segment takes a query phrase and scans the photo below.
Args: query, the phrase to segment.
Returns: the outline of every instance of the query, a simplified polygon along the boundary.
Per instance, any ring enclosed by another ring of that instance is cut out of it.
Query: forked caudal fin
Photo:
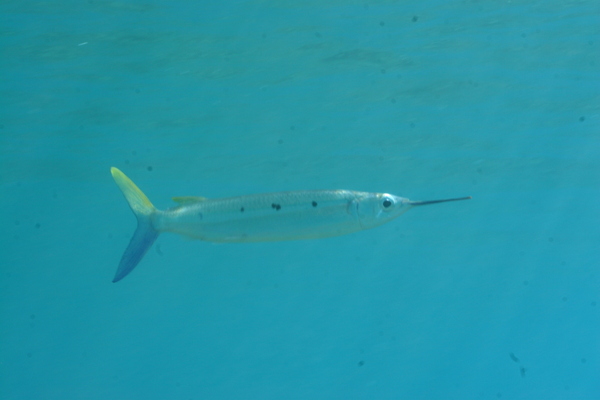
[[[137,228],[133,235],[128,246],[123,254],[112,282],[116,282],[122,279],[130,273],[141,260],[159,235],[159,232],[153,227],[151,218],[156,209],[144,194],[125,174],[115,167],[111,167],[111,173],[113,178],[125,197],[138,222]]]

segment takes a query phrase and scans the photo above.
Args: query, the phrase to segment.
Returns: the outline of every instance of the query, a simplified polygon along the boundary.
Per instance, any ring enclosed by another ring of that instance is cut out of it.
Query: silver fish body
[[[207,199],[189,203],[154,214],[153,225],[158,231],[177,233],[193,238],[214,242],[253,242],[316,239],[347,234],[380,225],[408,210],[410,206],[407,199],[387,194],[372,193],[343,190],[325,190],[321,191],[300,191],[260,194],[220,199]],[[387,206],[383,207],[384,200]]]

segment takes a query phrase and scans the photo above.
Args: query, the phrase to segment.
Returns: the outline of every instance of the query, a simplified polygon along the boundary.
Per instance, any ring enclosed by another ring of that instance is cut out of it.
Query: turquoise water
[[[599,274],[600,212],[600,4],[596,1],[464,1],[460,2],[330,1],[128,2],[122,1],[0,2],[1,37],[0,136],[1,273],[0,278],[0,398],[11,399],[600,399],[600,278]],[[313,241],[228,245],[191,241],[164,233],[132,274],[116,285],[110,282],[136,222],[108,171],[114,165],[132,177],[158,208],[172,207],[171,196],[221,197],[273,191],[338,188],[391,193],[419,200],[472,195],[474,200],[418,208],[382,227],[341,237]]]

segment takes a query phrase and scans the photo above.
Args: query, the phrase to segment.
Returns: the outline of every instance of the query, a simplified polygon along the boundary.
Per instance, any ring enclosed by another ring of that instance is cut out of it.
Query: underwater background
[[[0,399],[600,399],[600,3],[596,1],[436,1],[107,1],[6,1],[0,2],[0,204],[1,208],[0,317]],[[137,223],[109,172],[110,166],[121,168],[161,210],[173,206],[172,196],[223,197],[290,190],[343,189],[391,193],[417,200],[473,196],[473,200],[417,208],[381,227],[341,237],[311,241],[218,245],[162,234],[135,271],[119,283],[110,282]]]

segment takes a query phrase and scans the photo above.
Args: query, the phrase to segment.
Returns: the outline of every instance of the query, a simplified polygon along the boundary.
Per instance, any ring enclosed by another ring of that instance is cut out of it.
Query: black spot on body
[[[510,353],[509,355],[512,360],[513,361],[518,363],[519,361],[519,359],[513,354],[515,353]]]
[[[243,212],[245,211],[244,207],[241,207],[240,212],[244,213]]]
[[[312,205],[313,207],[317,207],[317,202],[316,201],[312,201]]]
[[[280,204],[272,203],[272,205],[271,205],[273,209],[276,209],[274,210],[279,211],[281,209],[281,205]]]

